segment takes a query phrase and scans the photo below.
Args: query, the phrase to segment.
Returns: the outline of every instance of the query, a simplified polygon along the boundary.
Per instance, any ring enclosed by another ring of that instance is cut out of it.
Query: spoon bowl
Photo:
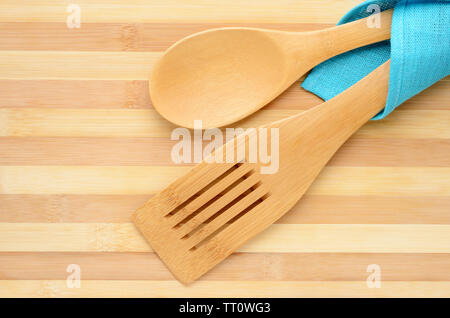
[[[221,126],[238,120],[252,113],[275,97],[285,89],[284,85],[288,67],[285,62],[285,53],[269,35],[256,29],[229,28],[211,30],[197,34],[188,40],[180,41],[170,48],[155,66],[150,82],[150,95],[156,109],[164,117],[175,124],[192,128],[194,120],[203,119],[203,125],[210,127]],[[220,114],[215,110],[220,104]],[[208,50],[203,49],[208,46]]]

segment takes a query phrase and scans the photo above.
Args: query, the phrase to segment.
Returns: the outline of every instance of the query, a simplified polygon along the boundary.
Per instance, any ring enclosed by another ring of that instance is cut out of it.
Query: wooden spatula
[[[278,129],[279,135],[279,170],[273,174],[262,174],[263,163],[259,162],[253,163],[249,162],[249,151],[235,157],[236,161],[231,163],[207,163],[213,158],[219,158],[227,152],[222,148],[194,168],[151,199],[133,215],[135,224],[178,280],[186,284],[195,280],[229,255],[248,240],[272,224],[290,209],[302,196],[327,162],[344,142],[359,128],[382,109],[387,99],[389,71],[389,62],[387,62],[350,88],[334,98],[312,109],[265,126]],[[252,134],[242,134],[223,146],[236,150],[242,144],[248,145]]]
[[[209,30],[191,35],[179,41],[169,48],[153,68],[149,85],[150,95],[155,109],[168,120],[178,125],[193,128],[194,120],[201,119],[204,128],[220,127],[237,121],[255,112],[276,97],[317,64],[346,51],[390,38],[392,9],[373,16],[346,24],[321,30],[306,32],[290,32],[253,28],[223,28]],[[379,17],[379,24],[374,23]]]

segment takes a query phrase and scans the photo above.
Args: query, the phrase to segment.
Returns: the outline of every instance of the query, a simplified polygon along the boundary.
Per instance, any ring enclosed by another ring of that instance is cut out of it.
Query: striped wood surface
[[[450,79],[446,78],[407,102],[385,120],[369,123],[343,146],[300,202],[278,222],[191,286],[184,287],[175,280],[130,223],[130,214],[153,194],[189,169],[188,165],[175,166],[170,159],[172,126],[156,114],[148,97],[147,79],[152,66],[164,49],[183,36],[212,27],[244,25],[297,31],[319,29],[332,25],[359,0],[279,0],[217,0],[213,1],[153,0],[70,0],[1,0],[0,9],[0,297],[38,296],[49,297],[206,297],[210,296],[241,297],[299,297],[368,296],[387,297],[450,296]],[[317,105],[320,99],[302,90],[297,83],[260,112],[236,125],[249,127],[284,117]],[[81,29],[66,28],[66,5],[77,2],[81,8]],[[67,288],[68,264],[78,264],[81,268],[81,288]],[[381,288],[367,288],[368,264],[378,264],[381,269]]]

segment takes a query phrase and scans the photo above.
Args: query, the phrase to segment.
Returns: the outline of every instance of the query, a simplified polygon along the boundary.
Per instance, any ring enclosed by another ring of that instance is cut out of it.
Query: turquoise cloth
[[[302,87],[326,100],[331,98],[343,91],[361,79],[390,58],[391,60],[388,98],[384,109],[372,119],[380,119],[385,117],[403,102],[450,74],[450,1],[442,0],[383,0],[385,1],[366,1],[350,11],[340,20],[338,25],[369,16],[373,11],[374,5],[378,5],[381,11],[394,8],[391,32],[391,40],[378,43],[353,50],[340,55],[326,61],[315,67],[302,84]]]

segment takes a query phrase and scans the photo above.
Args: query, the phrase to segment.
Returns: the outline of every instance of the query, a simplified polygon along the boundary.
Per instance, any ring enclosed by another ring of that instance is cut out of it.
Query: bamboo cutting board
[[[147,79],[153,63],[170,44],[184,36],[207,28],[240,25],[299,31],[323,28],[332,25],[359,0],[238,1],[164,0],[139,1],[83,0],[74,2],[81,8],[81,28],[67,28],[67,5],[75,1],[50,0],[39,1],[3,0],[0,4],[0,297],[196,297],[351,297],[372,296],[385,297],[450,296],[450,79],[446,78],[406,103],[384,120],[368,123],[332,159],[302,200],[284,217],[194,284],[186,287],[177,282],[130,222],[130,215],[153,194],[187,171],[189,166],[172,164],[170,134],[174,127],[156,114],[148,98]],[[237,126],[251,127],[285,117],[318,104],[320,99],[302,90],[297,83],[275,101]],[[81,286],[73,288],[66,283],[72,263],[80,268]],[[381,287],[377,288],[367,282],[374,265],[381,271]]]

